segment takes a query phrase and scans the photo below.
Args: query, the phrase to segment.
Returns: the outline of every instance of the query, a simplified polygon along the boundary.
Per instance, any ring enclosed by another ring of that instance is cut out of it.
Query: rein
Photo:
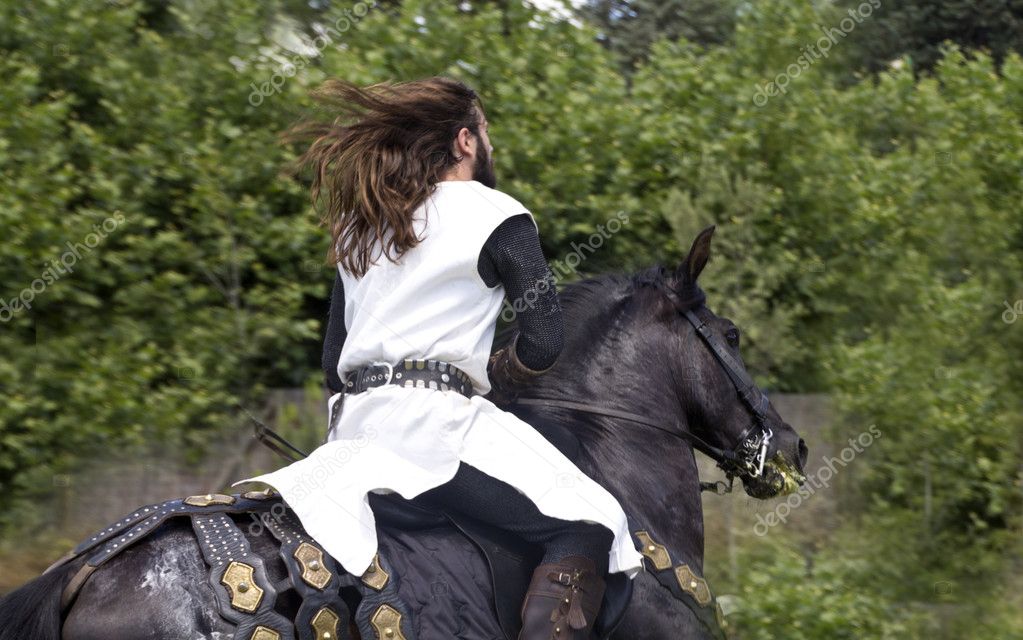
[[[736,460],[737,456],[734,452],[713,446],[691,433],[666,427],[639,414],[596,405],[539,396],[517,398],[511,403],[516,405],[537,406],[561,408],[626,420],[662,431],[674,437],[688,441],[693,447],[719,462],[723,460]],[[712,490],[720,494],[730,493],[732,486],[732,476],[729,476],[729,481],[727,485],[721,481],[713,482],[700,482],[701,490]]]
[[[639,414],[592,404],[547,397],[524,397],[513,400],[512,404],[556,407],[626,420],[658,430],[687,441],[695,448],[713,459],[726,475],[728,482],[700,482],[701,490],[712,490],[720,494],[731,492],[734,477],[756,478],[762,475],[768,447],[774,433],[767,425],[768,397],[761,392],[747,372],[728,350],[727,346],[715,332],[695,314],[688,304],[681,300],[678,293],[662,282],[650,281],[665,294],[679,313],[693,326],[696,332],[711,351],[732,382],[742,401],[753,415],[752,424],[740,435],[737,445],[731,450],[723,449],[710,444],[693,434],[680,428],[678,421],[672,429]]]

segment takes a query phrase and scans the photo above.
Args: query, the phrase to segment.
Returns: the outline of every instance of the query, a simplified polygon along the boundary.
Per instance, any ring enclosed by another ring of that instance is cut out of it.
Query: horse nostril
[[[806,445],[804,440],[800,438],[798,442],[798,463],[800,472],[804,471],[806,462],[808,457],[808,449]]]

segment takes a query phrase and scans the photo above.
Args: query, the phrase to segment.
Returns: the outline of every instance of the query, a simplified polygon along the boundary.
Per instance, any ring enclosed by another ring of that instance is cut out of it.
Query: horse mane
[[[657,296],[633,296],[639,291],[649,287],[656,288],[667,287],[677,294],[682,304],[680,311],[694,309],[705,303],[705,294],[696,282],[686,283],[680,288],[673,287],[670,278],[672,271],[659,264],[635,273],[614,272],[595,276],[564,285],[559,291],[558,296],[562,309],[567,341],[592,338],[606,333],[626,307],[641,313],[656,302]],[[512,321],[498,333],[495,339],[495,348],[509,344],[517,329],[517,323]],[[635,299],[638,305],[634,310],[628,303]]]

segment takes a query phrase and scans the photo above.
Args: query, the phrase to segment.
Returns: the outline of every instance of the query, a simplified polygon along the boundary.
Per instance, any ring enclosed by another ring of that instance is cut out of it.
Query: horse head
[[[597,450],[602,447],[634,453],[645,448],[648,455],[668,451],[664,446],[682,441],[714,458],[729,477],[740,477],[749,496],[763,499],[793,491],[804,481],[803,469],[808,451],[804,442],[757,387],[747,371],[740,352],[740,331],[729,319],[713,314],[697,281],[710,257],[713,226],[698,234],[688,255],[675,270],[658,266],[631,276],[609,275],[568,285],[561,294],[566,326],[566,346],[554,368],[520,391],[520,403],[544,406],[544,412],[522,407],[512,409],[529,417],[546,436],[556,432],[551,423],[562,421],[583,444],[583,458],[603,459],[604,467],[608,459]],[[640,435],[622,439],[622,431]]]
[[[746,369],[741,354],[741,332],[730,319],[716,315],[705,303],[697,281],[710,257],[714,227],[708,227],[697,236],[688,255],[667,280],[665,297],[675,312],[671,320],[671,334],[677,336],[670,348],[679,355],[680,367],[675,369],[679,406],[692,433],[715,450],[718,463],[729,475],[741,478],[748,495],[762,499],[790,493],[805,482],[804,467],[808,453],[805,443],[788,423],[784,421],[765,394],[756,386]]]

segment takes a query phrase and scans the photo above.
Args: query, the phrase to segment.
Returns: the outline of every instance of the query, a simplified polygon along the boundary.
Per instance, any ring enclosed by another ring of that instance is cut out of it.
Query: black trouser
[[[510,485],[487,474],[462,461],[456,474],[449,482],[424,492],[413,500],[423,503],[437,505],[459,512],[518,535],[529,542],[543,545],[545,552],[542,563],[554,563],[569,555],[581,555],[593,560],[601,577],[608,572],[609,553],[614,537],[608,528],[599,524],[553,518],[542,513],[530,499]]]

